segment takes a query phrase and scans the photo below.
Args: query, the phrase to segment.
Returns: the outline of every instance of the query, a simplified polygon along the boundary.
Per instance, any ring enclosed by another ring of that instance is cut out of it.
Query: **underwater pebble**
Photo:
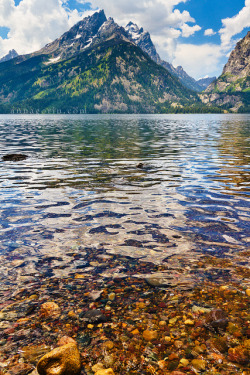
[[[183,358],[180,360],[180,364],[185,367],[186,366],[188,366],[189,362],[189,360]]]
[[[238,346],[234,348],[230,348],[228,351],[228,359],[233,362],[235,362],[241,364],[246,364],[250,363],[250,351],[245,348],[246,347],[240,346]]]
[[[52,302],[47,302],[41,305],[40,311],[41,315],[45,317],[45,318],[49,317],[50,318],[57,318],[59,317],[61,312],[60,309],[60,308],[56,303]]]
[[[91,367],[93,368],[91,368],[94,373],[95,373],[100,370],[104,370],[104,365],[102,363],[98,363],[95,365]]]
[[[151,341],[157,339],[158,335],[157,331],[155,331],[145,330],[143,333],[143,338],[147,341]]]
[[[75,340],[72,338],[68,336],[63,336],[62,339],[61,337],[57,343],[57,346],[61,346],[69,344],[77,344]]]
[[[194,325],[194,321],[190,319],[186,319],[188,320],[185,320],[184,324],[189,326],[193,326]]]
[[[206,367],[206,361],[201,359],[193,359],[192,362],[193,367],[197,370],[200,370],[205,371]]]
[[[116,296],[115,293],[111,293],[108,295],[108,299],[111,301],[114,301]]]
[[[99,370],[94,374],[97,375],[115,375],[113,370],[111,369],[113,368],[108,368],[110,369],[103,369]]]
[[[99,323],[106,322],[107,320],[106,315],[105,317],[101,311],[102,310],[91,310],[87,312],[86,312],[83,317],[82,317],[84,321],[91,323]]]

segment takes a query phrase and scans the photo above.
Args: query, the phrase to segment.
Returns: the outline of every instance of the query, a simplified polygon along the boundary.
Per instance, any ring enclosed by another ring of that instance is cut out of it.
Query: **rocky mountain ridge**
[[[203,89],[204,90],[213,82],[216,80],[216,76],[212,77],[205,77],[200,79],[196,81]]]
[[[220,78],[210,85],[206,91],[199,96],[182,85],[175,73],[184,79],[187,75],[182,67],[175,68],[170,64],[161,60],[151,39],[150,34],[131,22],[124,28],[115,23],[112,18],[107,19],[103,10],[99,11],[79,22],[60,37],[40,50],[30,54],[19,56],[0,65],[0,111],[26,107],[30,110],[37,109],[41,111],[45,111],[52,106],[58,110],[70,108],[86,108],[90,113],[102,112],[137,113],[198,112],[230,110],[237,111],[241,108],[248,110],[249,96],[249,35],[238,44]],[[219,91],[221,82],[227,87],[226,91]],[[237,72],[232,69],[237,65]]]
[[[10,60],[18,56],[18,53],[13,49],[9,51],[8,54],[7,54],[3,57],[0,59],[0,63],[2,63]]]
[[[157,52],[155,47],[152,41],[150,34],[141,27],[139,29],[138,25],[130,21],[125,28],[129,35],[136,45],[137,45],[146,53],[158,64],[159,64],[169,71],[169,72],[177,77],[184,86],[192,90],[199,92],[203,91],[211,82],[210,80],[200,83],[186,73],[183,68],[179,65],[176,69],[171,63],[162,60]]]
[[[194,106],[199,100],[197,95],[183,86],[176,77],[172,76],[166,69],[156,63],[133,42],[125,29],[116,24],[112,18],[106,19],[104,12],[100,11],[84,19],[60,37],[40,50],[28,55],[20,56],[15,59],[0,65],[0,104],[7,106],[13,111],[19,108],[25,108],[29,111],[38,110],[43,113],[53,107],[57,111],[72,111],[84,109],[91,113],[105,113],[109,112],[128,113],[148,113],[171,112]]]
[[[211,84],[208,87],[201,96],[203,103],[210,105],[214,105],[224,107],[234,112],[249,110],[250,108],[250,30],[245,37],[237,43],[236,47],[231,53],[228,61],[224,68],[220,77]]]
[[[151,37],[149,33],[142,28],[139,28],[135,23],[131,22],[129,22],[125,28],[125,29],[133,42],[138,46],[153,59],[156,63],[161,64],[161,59],[158,53],[157,52],[155,47],[151,39]]]
[[[53,55],[47,63],[55,63],[66,59],[88,48],[96,46],[108,37],[112,37],[114,33],[124,40],[130,41],[134,43],[142,49],[146,53],[158,64],[162,66],[178,78],[185,87],[198,92],[204,90],[204,85],[200,85],[195,79],[191,77],[180,67],[174,68],[173,65],[161,59],[152,41],[149,33],[142,28],[139,28],[135,23],[131,22],[124,28],[115,23],[112,18],[107,19],[104,10],[100,10],[92,15],[85,18],[72,27],[68,32],[64,33],[61,37],[50,43],[40,50],[34,53],[33,55],[47,54]]]
[[[46,46],[32,54],[32,56],[37,56],[43,54],[50,55],[49,63],[52,63],[64,60],[73,56],[83,51],[87,48],[93,43],[93,39],[97,36],[98,32],[103,24],[107,21],[104,11],[96,12],[91,16],[85,18],[73,26],[70,30],[66,32],[60,37],[54,41],[46,45]]]

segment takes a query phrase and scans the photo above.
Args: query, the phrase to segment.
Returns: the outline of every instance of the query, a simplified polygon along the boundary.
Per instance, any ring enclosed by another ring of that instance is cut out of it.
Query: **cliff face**
[[[232,79],[230,80],[233,82],[240,78],[244,78],[249,77],[250,71],[250,31],[249,31],[245,38],[238,42],[235,48],[232,52],[229,58],[228,62],[224,67],[222,75],[233,75]]]
[[[221,76],[211,84],[208,87],[201,96],[202,101],[207,104],[214,105],[224,106],[234,112],[245,111],[250,105],[249,97],[250,95],[250,32],[239,42],[238,42],[235,48],[231,53],[228,61],[224,68]]]

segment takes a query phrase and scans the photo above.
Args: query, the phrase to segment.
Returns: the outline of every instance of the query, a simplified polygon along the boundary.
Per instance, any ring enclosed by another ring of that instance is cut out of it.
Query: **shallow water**
[[[176,254],[193,257],[201,253],[238,259],[238,254],[250,245],[249,225],[250,115],[94,115],[70,116],[0,115],[0,134],[1,154],[20,153],[29,155],[25,161],[15,162],[0,162],[0,223],[1,259],[0,280],[5,283],[15,283],[42,275],[63,277],[75,272],[92,273],[94,266],[89,265],[84,257],[86,249],[100,249],[105,254],[117,254],[160,264]],[[76,261],[75,254],[80,254]]]

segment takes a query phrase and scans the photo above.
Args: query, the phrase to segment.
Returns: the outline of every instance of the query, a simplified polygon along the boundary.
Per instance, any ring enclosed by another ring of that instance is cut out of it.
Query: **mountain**
[[[175,72],[176,72],[175,74],[184,85],[189,88],[200,93],[203,89],[198,83],[195,79],[188,75],[181,66],[176,67],[178,68],[174,68]],[[165,65],[164,63],[163,66]]]
[[[208,77],[202,78],[196,81],[202,89],[202,91],[206,89],[210,84],[216,80],[216,79],[215,75],[214,77]]]
[[[250,111],[250,30],[245,37],[237,43],[236,47],[231,53],[228,61],[224,68],[221,76],[211,84],[208,87],[201,96],[202,101],[206,104],[220,106],[234,112]]]
[[[8,61],[18,56],[18,53],[13,49],[9,51],[7,55],[6,55],[0,59],[0,63]]]
[[[156,63],[161,64],[162,60],[157,52],[155,47],[151,39],[151,37],[149,33],[142,28],[140,28],[135,24],[133,22],[129,22],[125,28],[128,34],[131,38],[133,42],[137,45],[155,61]]]
[[[105,39],[105,34],[104,30],[109,28],[108,25],[113,27],[113,32],[115,27],[119,28],[119,26],[114,24],[113,20],[107,20],[106,16],[103,10],[95,13],[91,16],[86,17],[75,25],[68,31],[62,35],[62,36],[51,43],[48,44],[43,48],[31,55],[35,56],[45,54],[51,57],[49,61],[51,63],[53,63],[67,59],[83,51],[87,48],[94,45],[99,43],[102,35]],[[108,32],[111,32],[110,28]]]
[[[188,75],[180,65],[176,68],[171,64],[161,59],[152,41],[150,34],[142,28],[139,28],[134,22],[129,22],[125,28],[129,35],[136,45],[137,45],[146,53],[158,64],[162,65],[166,69],[172,74],[176,76],[180,80],[183,85],[192,90],[199,92],[203,91],[208,85],[211,81],[205,86],[206,82],[205,81],[201,84],[193,78]]]
[[[86,108],[88,112],[95,113],[118,112],[135,113],[174,112],[189,107],[194,108],[200,101],[195,93],[182,86],[179,80],[155,62],[134,43],[125,29],[116,24],[112,18],[107,20],[104,12],[100,11],[82,20],[59,38],[48,44],[40,50],[28,55],[20,56],[15,59],[0,65],[0,103],[6,108],[14,110],[23,109],[39,111],[78,111]]]

